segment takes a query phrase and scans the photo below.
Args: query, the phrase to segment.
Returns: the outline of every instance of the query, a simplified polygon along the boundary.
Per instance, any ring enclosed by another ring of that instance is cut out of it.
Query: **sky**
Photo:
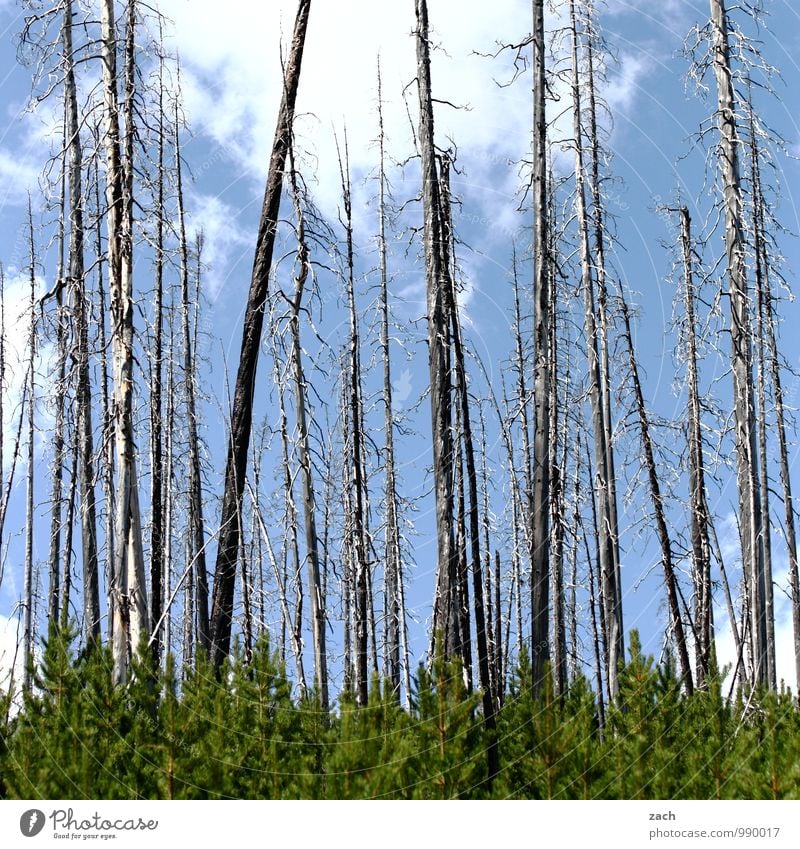
[[[168,44],[180,55],[183,102],[190,133],[183,142],[190,178],[186,193],[190,228],[205,232],[206,262],[203,351],[212,367],[206,429],[211,440],[220,432],[225,393],[225,362],[233,373],[279,92],[280,44],[287,44],[296,6],[291,0],[227,0],[222,6],[214,0],[161,0],[159,6],[172,23],[167,29]],[[616,56],[603,91],[614,120],[608,124],[613,173],[620,179],[607,185],[608,203],[620,244],[613,259],[619,277],[638,309],[635,332],[650,404],[663,417],[677,416],[684,402],[674,384],[673,285],[668,281],[675,230],[659,207],[674,203],[676,191],[702,221],[711,191],[694,138],[713,109],[685,79],[687,60],[680,54],[685,36],[708,13],[706,0],[610,0],[599,4],[601,27]],[[503,43],[521,42],[531,29],[528,0],[493,0],[491,6],[477,0],[430,0],[435,97],[437,139],[456,143],[460,170],[453,183],[461,199],[460,232],[469,245],[461,258],[466,280],[461,303],[470,340],[487,366],[490,383],[498,384],[508,352],[510,237],[525,241],[526,212],[519,213],[520,162],[529,148],[531,115],[530,78],[524,75],[511,86],[513,53],[491,57]],[[413,2],[316,1],[312,8],[298,103],[297,137],[304,171],[318,207],[334,223],[340,210],[334,134],[347,133],[353,177],[356,244],[365,267],[374,262],[376,137],[376,68],[380,57],[388,150],[397,163],[390,174],[398,197],[412,196],[413,165],[401,165],[413,149],[409,119],[416,123]],[[42,164],[48,153],[48,117],[25,111],[31,70],[18,65],[15,42],[23,18],[18,1],[0,0],[0,251],[12,294],[26,263],[20,229],[29,190],[36,196]],[[393,289],[408,358],[396,347],[395,388],[397,403],[410,408],[422,395],[427,364],[423,345],[424,288],[418,260],[402,235],[392,247]],[[800,12],[791,0],[766,0],[770,29],[762,31],[763,51],[783,75],[773,83],[778,97],[764,99],[768,123],[784,136],[790,154],[800,153],[797,101],[800,79]],[[664,622],[663,589],[648,543],[632,532],[625,551],[626,628],[641,627],[648,650],[658,653],[659,637],[653,622]],[[431,520],[424,417],[416,416],[417,440],[406,447],[401,472],[410,496],[420,500],[414,522],[420,621],[433,587]],[[778,216],[789,231],[800,232],[797,160],[776,154],[774,179],[782,187]],[[0,624],[12,614],[21,586],[13,561],[8,563],[0,591]],[[792,681],[788,605],[779,604],[779,667]],[[800,265],[797,239],[782,240],[789,280]],[[736,495],[730,486],[719,493],[718,513],[729,518]],[[783,342],[789,363],[800,363],[797,341],[786,331]],[[22,326],[11,327],[10,347],[22,350]],[[556,151],[557,168],[569,171],[570,153]],[[554,135],[569,128],[553,106]],[[217,483],[225,460],[212,456]],[[721,252],[720,240],[710,245],[709,260]],[[777,567],[777,582],[785,584],[785,568]],[[791,306],[787,326],[798,316]]]

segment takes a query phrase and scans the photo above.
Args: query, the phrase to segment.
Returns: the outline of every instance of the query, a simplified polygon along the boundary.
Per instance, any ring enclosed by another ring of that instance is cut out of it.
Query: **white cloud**
[[[242,261],[246,264],[252,261],[252,239],[243,233],[237,222],[237,213],[231,206],[216,196],[192,192],[189,201],[191,214],[187,222],[189,231],[187,237],[191,239],[202,229],[203,237],[204,291],[213,303],[224,286],[226,281]]]
[[[28,193],[34,194],[38,189],[39,168],[28,157],[20,157],[18,150],[13,153],[0,149],[0,208],[9,205],[20,205],[27,202]]]
[[[366,173],[375,167],[378,152],[369,145],[378,133],[375,111],[377,54],[381,55],[386,125],[390,153],[402,158],[410,153],[411,139],[402,91],[415,78],[414,21],[412,4],[376,4],[361,0],[315,6],[311,13],[298,102],[298,143],[308,151],[311,168],[322,181],[314,191],[324,213],[335,213],[339,191],[333,135],[347,120],[353,174]],[[212,0],[163,0],[162,8],[175,22],[175,40],[182,56],[184,88],[190,124],[224,150],[255,181],[263,185],[280,91],[279,42],[287,43],[296,6],[294,0],[281,0],[257,8],[245,0],[230,0],[222,20]],[[460,146],[465,157],[478,152],[519,155],[530,134],[529,86],[498,88],[491,75],[505,76],[499,64],[473,54],[473,50],[493,52],[497,40],[517,40],[529,31],[529,4],[520,0],[496,0],[492,16],[464,14],[463,6],[452,0],[431,4],[431,24],[443,33],[447,52],[433,51],[433,77],[436,98],[472,106],[468,113],[437,105],[437,137],[443,145],[450,134]],[[412,120],[416,124],[416,89],[407,90]]]

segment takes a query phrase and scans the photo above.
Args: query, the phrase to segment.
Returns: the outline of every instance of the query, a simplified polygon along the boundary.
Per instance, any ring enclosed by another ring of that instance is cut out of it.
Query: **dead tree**
[[[739,152],[741,146],[733,81],[734,72],[729,41],[729,24],[725,0],[710,0],[713,68],[717,89],[717,118],[719,134],[718,160],[722,183],[722,200],[725,230],[726,264],[729,288],[731,352],[734,401],[734,440],[737,484],[739,496],[739,522],[749,621],[749,648],[753,668],[751,685],[766,684],[768,679],[766,609],[766,595],[763,552],[763,524],[760,485],[757,463],[757,434],[754,399],[749,286],[747,276]]]
[[[200,462],[200,451],[197,420],[195,347],[191,332],[190,306],[193,299],[189,289],[189,251],[185,224],[180,137],[180,131],[176,101],[175,126],[175,166],[177,194],[178,230],[180,255],[181,317],[184,376],[184,399],[187,426],[189,477],[188,544],[189,562],[194,573],[195,599],[198,646],[207,654],[210,648],[208,601],[208,583],[205,550],[206,546],[203,512],[202,480]],[[202,259],[202,236],[197,240],[195,304],[199,300]]]
[[[650,419],[645,404],[632,337],[629,309],[624,296],[620,291],[620,300],[630,376],[634,395],[634,402],[639,422],[643,459],[651,496],[657,536],[659,543],[670,617],[670,625],[674,636],[683,682],[687,695],[691,695],[694,689],[691,666],[679,600],[679,588],[672,555],[672,546],[667,525],[665,508],[655,458]]]
[[[241,509],[252,425],[252,414],[256,374],[280,203],[285,163],[289,146],[311,0],[299,0],[291,48],[283,76],[283,92],[276,125],[258,234],[251,283],[243,322],[242,343],[231,412],[230,427],[210,624],[212,660],[217,670],[229,653],[241,524]]]
[[[92,400],[89,354],[89,307],[86,293],[84,251],[85,234],[83,214],[84,198],[82,184],[83,160],[72,34],[72,1],[66,0],[62,33],[65,74],[66,140],[69,162],[69,214],[70,230],[67,285],[70,297],[74,339],[72,356],[75,369],[75,393],[80,504],[84,626],[87,645],[99,641],[101,620],[99,593],[99,563],[97,533],[97,514],[95,490],[95,469]]]
[[[385,547],[384,564],[385,586],[385,644],[386,658],[383,671],[398,698],[401,685],[401,651],[406,704],[410,694],[410,674],[406,628],[406,613],[402,602],[404,585],[394,444],[395,424],[393,406],[389,319],[388,268],[386,229],[386,204],[387,192],[386,159],[381,76],[379,62],[378,72],[379,172],[379,232],[378,237],[380,282],[379,295],[380,323],[380,343],[383,377],[384,435],[385,501]]]
[[[125,45],[124,100],[125,133],[123,145],[120,136],[120,110],[117,73],[117,46],[118,38],[113,0],[101,0],[101,47],[104,100],[104,142],[106,158],[106,186],[109,290],[114,394],[111,406],[117,460],[115,551],[113,555],[113,649],[115,682],[124,683],[127,679],[130,653],[138,651],[142,638],[149,634],[144,571],[144,563],[136,465],[136,449],[133,425],[133,305],[132,266],[134,111],[133,106],[135,73],[134,62],[135,2],[129,1]]]
[[[354,588],[355,686],[356,704],[363,706],[367,704],[369,687],[368,658],[368,610],[372,607],[369,590],[369,564],[367,554],[365,497],[366,493],[361,364],[359,325],[355,295],[353,235],[349,156],[345,129],[344,142],[344,161],[337,141],[344,218],[343,222],[346,238],[346,257],[345,285],[349,322],[349,341],[346,373],[347,377],[347,404],[350,423],[349,433],[351,444],[348,454],[352,484],[352,513],[345,518],[351,541],[350,547],[354,568]]]
[[[431,79],[428,13],[426,0],[416,0],[416,48],[419,113],[418,141],[420,150],[424,225],[424,242],[433,458],[433,476],[437,537],[437,562],[433,622],[433,638],[436,642],[435,651],[446,657],[456,657],[462,640],[458,612],[458,579],[455,552],[453,508],[453,471],[454,459],[452,429],[449,324],[446,306],[446,269],[442,269],[442,238],[440,217],[439,178],[437,171]]]
[[[533,479],[530,509],[530,523],[532,618],[531,654],[534,691],[538,693],[544,684],[546,663],[550,660],[549,611],[550,553],[549,549],[550,481],[550,408],[551,366],[550,328],[552,321],[549,244],[547,143],[545,50],[544,21],[544,0],[533,0],[533,163],[532,180],[534,223],[533,242],[534,363]]]
[[[33,648],[35,640],[34,629],[34,556],[33,552],[34,530],[35,438],[35,364],[37,352],[36,291],[36,261],[32,207],[30,197],[28,202],[29,252],[29,321],[27,345],[28,353],[24,392],[24,404],[27,414],[26,497],[24,580],[22,605],[23,613],[23,693],[31,692],[34,659]]]
[[[680,233],[683,275],[685,322],[685,351],[687,367],[690,531],[695,601],[694,623],[697,685],[701,687],[710,671],[710,663],[713,644],[713,604],[711,574],[711,562],[710,515],[707,503],[702,427],[702,413],[699,386],[697,338],[697,320],[695,314],[695,290],[693,274],[693,256],[690,212],[684,205],[680,210]]]

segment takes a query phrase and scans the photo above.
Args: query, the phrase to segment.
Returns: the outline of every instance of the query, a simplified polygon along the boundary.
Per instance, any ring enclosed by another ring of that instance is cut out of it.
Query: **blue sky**
[[[205,434],[209,446],[209,487],[218,493],[223,461],[219,448],[225,392],[224,361],[233,371],[279,91],[278,45],[291,30],[295,6],[292,0],[255,4],[247,0],[226,0],[223,14],[213,0],[162,0],[160,7],[174,22],[169,39],[181,56],[183,101],[192,135],[183,152],[194,178],[187,189],[191,228],[205,231],[206,261],[203,349],[209,364]],[[677,190],[699,224],[709,209],[713,180],[704,181],[703,155],[692,139],[713,109],[713,97],[704,101],[684,79],[688,60],[679,54],[685,35],[708,14],[706,0],[610,1],[600,8],[602,30],[617,56],[603,93],[614,116],[608,142],[618,183],[609,184],[609,211],[614,217],[620,245],[613,259],[619,278],[639,310],[635,332],[650,404],[664,418],[679,418],[684,402],[674,384],[672,317],[674,285],[668,282],[673,228],[656,207],[673,203]],[[510,56],[487,59],[501,41],[518,41],[531,29],[528,0],[496,0],[491,4],[430,0],[431,20],[440,49],[434,52],[434,95],[470,109],[437,106],[436,125],[438,140],[455,139],[463,172],[453,183],[461,198],[460,233],[470,247],[461,257],[466,286],[462,304],[470,342],[486,364],[490,382],[497,388],[510,352],[509,239],[530,221],[518,208],[519,166],[530,140],[530,85],[527,76],[508,88],[497,85],[511,78]],[[317,2],[312,12],[299,99],[297,134],[306,176],[319,210],[334,223],[338,212],[338,179],[333,134],[347,124],[354,184],[354,210],[364,310],[371,300],[368,271],[374,265],[375,185],[369,178],[376,166],[375,71],[377,53],[381,55],[389,153],[402,162],[411,152],[411,134],[402,90],[414,77],[413,2]],[[427,401],[411,411],[426,387],[423,283],[415,247],[407,251],[408,235],[401,232],[392,246],[393,292],[401,342],[394,348],[396,385],[415,435],[403,443],[401,472],[405,495],[415,501],[413,594],[409,595],[419,621],[414,648],[418,657],[427,645],[424,627],[433,588]],[[10,281],[25,263],[18,236],[28,189],[36,193],[53,113],[24,114],[31,71],[17,65],[15,39],[22,23],[17,2],[0,0],[0,254]],[[767,0],[770,28],[762,32],[763,52],[784,76],[774,82],[777,98],[762,98],[762,111],[793,153],[800,152],[797,105],[800,17],[790,0]],[[624,542],[626,628],[640,627],[649,650],[658,653],[665,618],[660,576],[649,541],[634,526],[643,498],[635,489],[628,513],[632,527]],[[800,232],[797,198],[798,162],[777,154],[775,175],[781,189],[779,216],[789,231]],[[334,344],[342,327],[335,284],[320,278],[330,297],[318,311],[323,336]],[[22,587],[12,548],[0,594],[0,615],[10,616]],[[399,201],[415,195],[413,164],[392,169],[391,179]],[[797,309],[788,306],[783,341],[788,361],[798,365],[798,347],[791,330]],[[715,506],[725,525],[735,502],[735,489],[722,486]],[[800,265],[797,240],[782,239],[788,280]],[[789,667],[788,630],[783,628],[779,666]],[[717,235],[709,241],[708,265],[722,252]],[[40,557],[46,555],[47,523],[40,523]],[[413,121],[417,120],[414,88],[405,92]],[[493,462],[499,474],[503,456],[495,434]],[[705,376],[707,386],[723,376],[714,365]],[[569,170],[569,152],[556,156],[559,169]],[[492,497],[499,516],[504,495],[499,487]],[[403,224],[415,225],[413,206],[403,216]],[[553,134],[570,129],[557,118]],[[268,380],[269,364],[262,360],[261,379]],[[267,391],[262,414],[270,415]],[[48,422],[41,416],[43,444]]]

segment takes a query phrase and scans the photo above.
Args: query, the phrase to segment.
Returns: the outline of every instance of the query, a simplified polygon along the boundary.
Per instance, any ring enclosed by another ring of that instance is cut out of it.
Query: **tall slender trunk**
[[[789,581],[792,603],[796,684],[800,693],[800,580],[798,576],[797,541],[787,443],[784,398],[781,374],[781,362],[776,339],[770,257],[766,235],[766,207],[761,176],[760,156],[751,103],[750,106],[750,137],[755,244],[756,276],[759,322],[759,365],[760,383],[766,379],[767,371],[772,383],[775,423],[778,440],[778,456],[782,496],[785,512],[785,533],[787,548]],[[770,669],[771,676],[774,671],[775,656],[771,569],[765,568]],[[768,486],[766,471],[762,465],[765,502],[764,507],[765,521],[768,514],[767,498]],[[762,439],[765,429],[763,402],[763,393],[759,395]],[[763,444],[760,448],[761,457],[765,457],[766,450]],[[765,527],[765,543],[769,541],[769,531]],[[776,686],[775,675],[772,679],[772,686]]]
[[[764,585],[764,607],[768,686],[777,690],[773,578],[769,496],[770,492],[768,469],[767,438],[767,387],[766,318],[767,276],[769,272],[769,261],[765,246],[766,238],[760,164],[760,155],[751,96],[748,100],[750,166],[750,175],[752,199],[752,217],[754,280],[756,296],[756,334],[757,338],[756,361],[756,393],[757,405],[759,473],[761,482],[762,542]]]
[[[442,268],[442,240],[440,216],[439,179],[436,166],[427,0],[416,0],[416,47],[419,118],[418,138],[420,149],[424,223],[424,242],[433,459],[433,478],[436,518],[437,546],[436,592],[434,601],[433,638],[442,642],[435,649],[448,658],[457,655],[461,640],[458,613],[458,583],[454,541],[453,500],[453,449],[451,404],[449,330],[446,303],[445,269]]]
[[[189,542],[190,559],[195,576],[195,584],[198,646],[208,653],[210,646],[208,602],[208,582],[205,549],[206,545],[203,512],[202,481],[197,420],[196,387],[196,361],[191,329],[190,309],[192,298],[189,289],[189,250],[186,232],[183,194],[180,131],[176,102],[175,124],[176,174],[179,245],[180,243],[181,318],[184,376],[184,398],[188,439],[189,485]],[[198,302],[200,295],[200,281],[202,262],[202,237],[198,237],[196,266],[197,288],[194,300]]]
[[[68,280],[75,339],[73,349],[76,377],[76,403],[82,555],[84,625],[87,644],[100,641],[101,616],[99,594],[99,559],[98,555],[94,444],[92,417],[92,398],[89,355],[89,310],[85,284],[83,198],[82,179],[83,161],[76,87],[72,35],[72,1],[66,0],[62,32],[65,67],[66,131],[69,159],[69,211],[70,227]]]
[[[710,670],[711,651],[713,643],[713,605],[711,575],[711,545],[709,532],[710,516],[706,500],[705,465],[701,425],[702,417],[699,387],[697,343],[697,324],[695,316],[695,293],[694,289],[690,213],[686,206],[680,208],[684,293],[688,403],[690,527],[695,595],[696,674],[698,686],[702,685]]]
[[[297,424],[297,444],[300,467],[304,515],[304,526],[309,588],[311,599],[311,618],[315,665],[315,680],[317,691],[323,710],[328,710],[328,676],[325,628],[326,612],[326,601],[322,593],[319,547],[319,541],[316,524],[316,503],[308,422],[306,380],[303,367],[300,320],[302,301],[310,268],[310,255],[305,233],[305,224],[298,189],[291,141],[288,152],[291,193],[294,204],[296,220],[296,233],[298,248],[296,262],[297,272],[294,277],[294,290],[290,305],[289,330],[291,341],[291,359],[294,383]]]
[[[621,657],[621,625],[615,569],[614,541],[609,495],[610,472],[608,466],[609,454],[607,448],[607,414],[605,409],[596,310],[595,285],[592,272],[593,263],[589,238],[589,218],[586,201],[586,172],[584,160],[580,85],[578,61],[578,36],[575,0],[570,0],[573,129],[575,152],[576,207],[580,239],[581,283],[584,302],[584,316],[588,362],[589,395],[591,404],[598,510],[600,567],[606,626],[608,630],[607,657],[606,661],[610,695],[615,700],[618,691],[617,667]]]
[[[404,577],[401,552],[394,444],[394,418],[389,323],[388,270],[386,230],[386,190],[385,145],[381,74],[379,62],[378,67],[378,110],[380,159],[379,164],[379,232],[378,238],[380,285],[379,295],[380,311],[380,342],[383,376],[385,491],[385,561],[386,635],[385,639],[386,651],[385,676],[391,682],[393,691],[399,699],[401,684],[401,642],[404,647],[402,668],[404,676],[406,706],[410,695],[410,671],[408,667],[408,651],[405,633],[405,610],[401,602]]]
[[[449,176],[450,163],[448,156],[443,156],[439,196],[442,244],[442,278],[445,285],[445,308],[448,313],[453,347],[456,390],[458,396],[469,503],[470,558],[473,583],[473,595],[478,663],[479,682],[482,692],[484,722],[488,738],[488,777],[490,784],[499,770],[498,752],[496,735],[495,700],[491,677],[487,619],[487,605],[484,590],[480,543],[480,512],[474,442],[472,432],[469,392],[467,381],[466,358],[456,295],[454,274],[450,270],[450,260],[455,265],[451,194]],[[462,640],[468,645],[471,632],[467,629],[462,632]]]
[[[165,147],[164,60],[162,56],[159,61],[157,168],[154,300],[153,305],[153,342],[150,366],[150,456],[151,476],[150,499],[151,503],[150,554],[151,621],[153,625],[152,648],[154,667],[159,667],[161,657],[163,626],[161,626],[166,561],[164,555],[165,541],[164,461],[163,408],[163,358],[164,266],[165,262],[164,237],[166,212],[165,205]]]
[[[241,508],[252,425],[252,412],[258,359],[281,196],[284,167],[289,146],[311,0],[299,0],[292,43],[283,78],[283,91],[272,148],[255,254],[251,283],[243,323],[241,352],[234,390],[218,545],[210,624],[211,636],[211,655],[217,670],[229,652],[241,523]]]
[[[117,467],[115,550],[113,557],[113,633],[114,679],[117,684],[127,681],[130,653],[138,651],[141,638],[148,633],[142,540],[136,469],[136,452],[133,428],[133,293],[132,289],[133,155],[134,39],[135,3],[129,1],[125,50],[125,96],[124,101],[125,127],[124,160],[121,160],[120,128],[120,108],[117,87],[117,36],[113,0],[102,0],[101,13],[104,104],[109,288],[111,321],[111,339],[114,389],[111,411],[114,427]]]
[[[608,479],[607,486],[607,528],[614,586],[618,637],[616,652],[618,658],[624,658],[625,643],[621,569],[620,563],[618,510],[613,442],[613,430],[611,398],[610,343],[610,323],[608,313],[608,287],[605,254],[606,250],[605,207],[603,199],[600,169],[601,155],[598,127],[595,79],[595,58],[597,36],[595,30],[595,14],[593,0],[586,0],[587,31],[585,50],[587,64],[586,85],[588,100],[588,141],[591,164],[588,179],[592,202],[592,216],[594,227],[594,261],[596,272],[598,317],[599,321],[600,363],[604,436]]]
[[[369,581],[366,536],[364,435],[362,421],[360,338],[355,295],[353,233],[349,157],[346,129],[344,139],[344,163],[337,141],[346,237],[346,270],[345,283],[349,320],[349,343],[347,373],[348,380],[347,399],[350,421],[350,437],[352,442],[350,456],[352,479],[353,510],[347,521],[351,531],[351,547],[355,570],[355,692],[357,705],[367,705],[369,687],[368,638]]]
[[[36,264],[33,219],[30,197],[28,203],[29,247],[30,254],[29,277],[30,292],[29,303],[28,357],[24,399],[27,416],[26,499],[24,580],[23,593],[23,692],[28,693],[32,690],[32,671],[34,660],[33,648],[34,644],[34,619],[33,615],[34,579],[33,547],[34,533],[34,505],[35,419],[35,361],[37,349],[36,304]]]
[[[50,503],[50,537],[48,570],[49,575],[48,620],[50,627],[58,626],[60,605],[61,583],[60,567],[61,563],[62,532],[64,526],[63,505],[63,482],[65,459],[65,407],[68,389],[66,374],[68,331],[68,317],[64,302],[65,282],[64,278],[66,182],[66,153],[69,145],[67,125],[67,97],[65,92],[64,107],[64,123],[63,127],[65,146],[62,156],[57,244],[58,263],[56,275],[55,295],[56,351],[55,380],[52,400],[55,408],[52,441],[53,458]]]
[[[720,135],[719,150],[719,165],[722,178],[726,253],[731,315],[730,328],[732,351],[731,357],[734,399],[734,435],[742,559],[749,619],[749,645],[753,669],[751,685],[767,684],[768,678],[762,512],[760,488],[757,466],[757,439],[753,391],[750,308],[743,227],[743,207],[739,160],[739,139],[729,42],[728,19],[724,0],[710,0],[713,66],[718,96],[717,120]]]
[[[534,368],[533,477],[530,538],[532,573],[531,577],[532,615],[531,655],[534,691],[539,693],[544,683],[546,664],[550,658],[549,635],[549,608],[550,554],[549,550],[550,478],[550,391],[552,366],[550,360],[550,327],[552,320],[552,308],[548,250],[549,240],[546,97],[544,18],[544,0],[533,0],[533,198],[534,220],[533,244]]]
[[[665,511],[655,459],[649,419],[645,405],[633,343],[628,306],[622,293],[620,293],[620,300],[629,365],[634,394],[634,401],[639,419],[641,440],[656,524],[656,531],[661,550],[663,571],[671,620],[684,686],[688,695],[693,693],[693,682],[691,666],[679,603],[679,590],[672,555],[672,549],[667,526]]]

